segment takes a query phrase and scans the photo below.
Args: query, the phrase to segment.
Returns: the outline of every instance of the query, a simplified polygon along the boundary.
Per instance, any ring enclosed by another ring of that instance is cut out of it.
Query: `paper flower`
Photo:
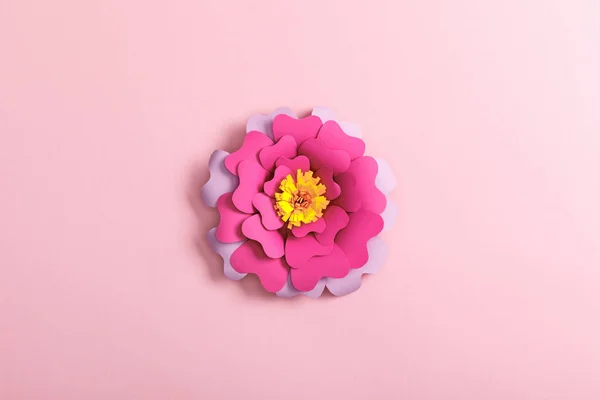
[[[247,132],[241,148],[230,154],[221,150],[214,151],[209,162],[211,177],[202,190],[204,201],[210,206],[219,209],[220,223],[208,232],[209,245],[224,259],[224,272],[229,279],[239,280],[249,273],[256,274],[267,291],[287,298],[301,293],[311,297],[319,297],[326,286],[333,295],[347,295],[360,287],[362,273],[376,273],[386,257],[387,247],[378,236],[383,229],[391,227],[396,217],[396,208],[386,197],[396,184],[387,162],[364,155],[365,145],[355,124],[336,122],[331,110],[316,107],[309,117],[298,119],[288,108],[281,108],[268,115],[253,115],[247,122]]]

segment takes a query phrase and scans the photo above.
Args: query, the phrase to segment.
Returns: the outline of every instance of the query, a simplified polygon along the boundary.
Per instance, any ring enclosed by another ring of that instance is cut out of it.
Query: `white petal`
[[[336,117],[334,111],[326,107],[315,107],[312,112],[311,115],[318,116],[321,120],[324,123],[329,120],[336,121]]]
[[[386,207],[381,215],[384,222],[384,226],[383,231],[390,231],[395,224],[398,214],[398,207],[388,196]]]
[[[387,162],[384,159],[376,158],[375,159],[378,164],[378,173],[375,180],[376,187],[382,192],[387,195],[394,189],[397,183],[396,179],[392,170]]]
[[[279,291],[275,294],[280,297],[284,297],[288,298],[293,297],[300,294],[313,298],[319,297],[322,293],[324,289],[326,281],[326,278],[319,280],[315,288],[310,291],[306,292],[301,292],[295,289],[291,281],[291,274],[289,274],[285,286]]]
[[[259,114],[255,114],[249,117],[247,121],[246,133],[253,131],[257,131],[263,133],[269,137],[269,138],[273,139],[272,124],[274,117],[281,114],[285,114],[297,119],[297,115],[289,108],[285,107],[282,107],[275,110],[267,115]]]
[[[213,250],[222,257],[224,264],[224,275],[228,278],[234,280],[238,280],[242,278],[247,275],[238,272],[234,270],[230,262],[231,257],[235,250],[242,245],[245,241],[238,242],[234,243],[223,243],[219,241],[216,237],[216,228],[213,228],[207,232],[207,237],[209,244]]]
[[[331,293],[336,296],[346,295],[352,293],[360,288],[363,274],[367,273],[372,274],[376,273],[381,267],[387,258],[388,250],[387,246],[383,240],[378,237],[374,237],[367,242],[367,246],[369,257],[369,259],[363,267],[351,270],[348,275],[343,278],[327,278],[326,286]]]
[[[224,161],[229,154],[229,153],[222,150],[217,150],[210,156],[209,165],[210,177],[207,183],[202,187],[201,192],[203,200],[209,207],[216,207],[216,204],[219,197],[225,193],[231,192],[238,186],[239,182],[238,178],[232,174],[225,168]]]
[[[360,127],[358,124],[350,122],[341,122],[339,124],[342,129],[347,135],[358,138],[362,138],[362,132]]]

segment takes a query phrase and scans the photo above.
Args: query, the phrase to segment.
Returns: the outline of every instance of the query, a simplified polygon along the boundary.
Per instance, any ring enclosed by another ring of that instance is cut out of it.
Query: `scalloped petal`
[[[260,161],[263,167],[268,170],[272,170],[276,167],[276,162],[280,157],[293,158],[297,156],[297,146],[296,142],[292,136],[283,136],[279,141],[272,146],[266,147],[260,151],[259,156]]]
[[[242,233],[248,238],[260,243],[266,255],[271,258],[280,258],[284,256],[284,242],[282,234],[278,231],[270,230],[266,229],[261,222],[260,215],[256,214],[245,220],[242,226]]]
[[[231,266],[239,273],[253,273],[257,275],[265,289],[270,292],[276,292],[281,290],[284,286],[287,280],[289,270],[282,258],[271,258],[266,255],[258,242],[248,240],[238,247],[233,253],[231,257]]]
[[[322,125],[322,121],[317,116],[311,116],[301,119],[297,119],[284,115],[277,115],[273,121],[273,136],[275,140],[278,140],[284,136],[289,135],[293,137],[298,145],[300,145],[307,140],[310,139],[316,138],[318,132]]]
[[[375,179],[375,184],[378,189],[383,193],[387,195],[397,186],[397,181],[393,172],[391,168],[385,159],[378,158],[374,158],[378,165],[378,170],[377,175]]]
[[[259,132],[254,131],[249,133],[244,137],[244,141],[241,147],[236,151],[227,156],[225,160],[225,165],[229,172],[237,176],[238,174],[238,166],[242,161],[251,160],[258,161],[258,154],[264,147],[271,146],[275,143],[270,138]]]
[[[224,275],[229,279],[233,280],[237,280],[241,279],[247,275],[244,273],[240,273],[234,270],[230,262],[231,256],[245,241],[243,241],[232,243],[224,243],[219,241],[216,237],[216,227],[208,231],[207,235],[207,239],[209,244],[213,251],[220,255],[223,260],[224,266]]]
[[[327,288],[334,296],[341,296],[349,294],[359,289],[360,288],[363,274],[374,274],[379,270],[386,260],[388,253],[388,247],[380,237],[376,236],[371,239],[367,242],[368,260],[366,264],[361,268],[353,269],[343,278],[327,278],[326,283]]]
[[[252,201],[254,195],[262,191],[264,183],[270,173],[262,167],[259,162],[252,160],[244,160],[239,165],[238,170],[240,181],[239,185],[233,193],[232,199],[235,206],[241,211],[246,213],[253,214],[255,211]]]
[[[226,169],[224,163],[225,158],[230,154],[222,150],[215,150],[212,154],[209,160],[209,164],[210,178],[204,185],[201,190],[201,193],[204,203],[210,207],[216,207],[217,201],[220,196],[226,193],[231,192],[238,186],[239,182],[238,178]]]
[[[254,131],[261,132],[273,140],[273,134],[272,125],[274,117],[281,114],[284,114],[297,119],[297,115],[289,108],[285,107],[282,107],[275,110],[267,115],[259,114],[255,114],[249,117],[247,121],[246,128],[247,133]]]
[[[334,245],[330,253],[326,255],[311,257],[302,268],[292,268],[290,272],[293,285],[298,291],[309,291],[315,288],[321,278],[326,277],[341,278],[347,275],[351,269],[351,264],[344,251],[339,246]]]
[[[280,297],[289,298],[294,297],[301,294],[311,298],[318,298],[322,293],[325,287],[326,282],[326,278],[321,279],[315,286],[312,290],[305,292],[298,291],[293,285],[291,279],[291,275],[289,275],[285,285],[281,290],[275,294]]]

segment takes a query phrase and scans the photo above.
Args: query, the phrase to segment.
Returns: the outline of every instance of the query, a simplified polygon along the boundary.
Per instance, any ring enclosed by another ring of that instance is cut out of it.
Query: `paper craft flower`
[[[335,121],[333,113],[326,108],[315,108],[309,117],[298,119],[288,108],[281,108],[268,115],[253,115],[247,122],[247,133],[241,147],[231,154],[221,150],[214,151],[209,162],[211,177],[202,190],[204,201],[210,206],[219,209],[220,223],[208,232],[209,245],[224,259],[224,272],[229,279],[239,280],[249,273],[256,274],[267,291],[287,298],[301,293],[311,297],[319,297],[326,286],[333,295],[347,295],[360,287],[362,273],[376,273],[386,257],[387,247],[378,236],[383,229],[391,227],[396,217],[396,208],[386,197],[395,185],[395,179],[387,163],[365,155],[365,144],[360,138],[360,131],[355,124]]]

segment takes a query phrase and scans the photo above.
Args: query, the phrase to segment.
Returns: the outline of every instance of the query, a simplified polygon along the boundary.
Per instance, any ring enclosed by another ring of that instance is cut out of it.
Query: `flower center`
[[[280,192],[275,194],[276,203],[274,207],[278,214],[287,225],[289,229],[295,226],[299,226],[303,223],[311,223],[316,221],[323,216],[323,211],[330,202],[324,196],[326,189],[325,185],[319,182],[321,178],[314,178],[312,170],[305,173],[297,169],[296,180],[291,173],[284,178],[279,186]]]

